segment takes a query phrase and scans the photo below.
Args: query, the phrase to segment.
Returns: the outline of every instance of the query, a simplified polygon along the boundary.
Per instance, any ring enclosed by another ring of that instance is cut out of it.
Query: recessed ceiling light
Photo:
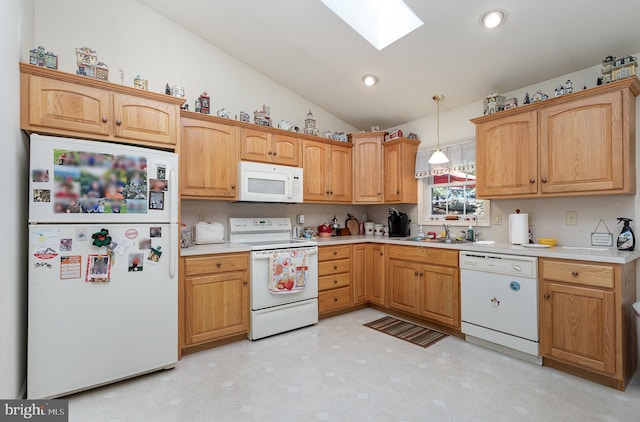
[[[495,10],[490,10],[484,13],[481,18],[481,26],[486,29],[494,29],[503,24],[506,20],[507,16],[506,11],[499,9],[493,9]]]
[[[362,79],[363,83],[367,86],[372,86],[376,84],[377,82],[378,81],[376,76],[372,75],[365,75]]]
[[[402,0],[359,0],[321,0],[324,4],[357,32],[378,50],[381,50],[424,24]]]

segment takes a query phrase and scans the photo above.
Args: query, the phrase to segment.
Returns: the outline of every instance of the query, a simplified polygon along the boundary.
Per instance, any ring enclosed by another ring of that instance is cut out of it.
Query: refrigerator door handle
[[[169,267],[169,275],[172,280],[175,275],[176,271],[177,255],[175,242],[179,241],[178,240],[177,228],[177,224],[170,224],[170,236],[168,244],[169,244],[169,256],[170,260]]]
[[[170,186],[171,190],[170,211],[170,223],[174,223],[178,221],[177,210],[178,192],[178,188],[176,180],[176,170],[172,167],[170,171]]]

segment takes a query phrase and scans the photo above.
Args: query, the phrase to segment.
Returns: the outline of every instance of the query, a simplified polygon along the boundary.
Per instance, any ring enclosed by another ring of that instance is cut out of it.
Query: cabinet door
[[[332,202],[352,202],[352,167],[351,148],[344,147],[333,145],[330,152],[330,161],[331,163],[329,176],[330,198]]]
[[[420,302],[421,316],[456,329],[460,327],[459,294],[459,269],[425,265],[421,267],[419,275],[421,284],[420,289]]]
[[[272,145],[272,134],[256,130],[248,129],[240,129],[241,160],[265,162],[270,163],[273,154]]]
[[[194,277],[186,277],[185,282],[185,342],[189,345],[248,332],[249,314],[249,298],[247,272],[236,272]]]
[[[384,198],[385,202],[400,202],[401,198],[401,168],[402,164],[401,159],[401,144],[395,144],[386,146],[385,145],[384,154]]]
[[[370,302],[384,306],[386,297],[385,292],[385,246],[382,244],[367,244],[366,278],[367,298]]]
[[[383,199],[383,165],[382,142],[383,136],[377,135],[372,135],[371,137],[361,138],[357,138],[353,140],[354,146],[352,150],[353,161],[354,193],[353,201],[357,203],[382,203]]]
[[[296,166],[296,167],[300,166],[300,147],[301,143],[299,139],[279,134],[274,134],[272,143],[273,147],[272,152],[273,150],[272,158],[273,162],[282,165]]]
[[[610,191],[623,189],[624,183],[624,169],[622,115],[622,93],[617,91],[554,106],[541,108],[539,118],[540,130],[539,134],[540,148],[540,164],[541,192],[546,193],[592,191]]]
[[[330,163],[330,145],[320,142],[304,140],[303,145],[303,149],[304,201],[324,201],[329,198],[328,174]]]
[[[351,272],[352,276],[352,299],[354,305],[367,302],[367,298],[366,285],[368,276],[367,265],[367,244],[357,244],[352,246],[352,268]]]
[[[114,137],[148,142],[157,144],[176,145],[178,140],[179,114],[179,106],[137,97],[119,94],[114,94]]]
[[[37,126],[56,129],[66,132],[72,132],[85,137],[92,135],[109,136],[112,130],[112,94],[103,90],[35,76],[29,76],[29,108],[28,113],[30,126]]]
[[[539,183],[537,172],[537,112],[535,111],[521,113],[479,124],[476,128],[476,158],[477,196],[481,198],[488,198],[514,195],[533,194],[537,192]]]
[[[180,169],[181,195],[187,197],[219,199],[236,199],[236,194],[238,153],[237,148],[237,134],[236,127],[194,119],[182,118],[182,135],[180,157]]]
[[[561,284],[551,283],[544,281],[541,286],[540,327],[540,343],[542,355],[585,368],[611,374],[616,374],[615,353],[615,299],[613,291],[604,290]]]
[[[389,300],[388,300],[390,308],[402,311],[416,315],[420,315],[420,298],[419,293],[420,281],[419,279],[420,265],[412,262],[405,261],[389,260],[388,265]]]

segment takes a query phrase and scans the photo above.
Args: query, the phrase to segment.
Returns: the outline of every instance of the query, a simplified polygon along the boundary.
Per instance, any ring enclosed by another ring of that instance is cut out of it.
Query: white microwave
[[[254,162],[240,161],[238,169],[239,201],[262,202],[293,203],[303,203],[303,169],[298,167],[294,167]]]

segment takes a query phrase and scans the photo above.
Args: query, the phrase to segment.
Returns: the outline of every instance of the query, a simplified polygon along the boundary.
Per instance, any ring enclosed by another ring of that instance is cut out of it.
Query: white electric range
[[[243,243],[251,246],[250,273],[250,328],[248,338],[254,340],[317,323],[318,319],[318,250],[316,241],[302,239],[291,239],[292,226],[290,218],[229,218],[229,238],[232,243]]]

